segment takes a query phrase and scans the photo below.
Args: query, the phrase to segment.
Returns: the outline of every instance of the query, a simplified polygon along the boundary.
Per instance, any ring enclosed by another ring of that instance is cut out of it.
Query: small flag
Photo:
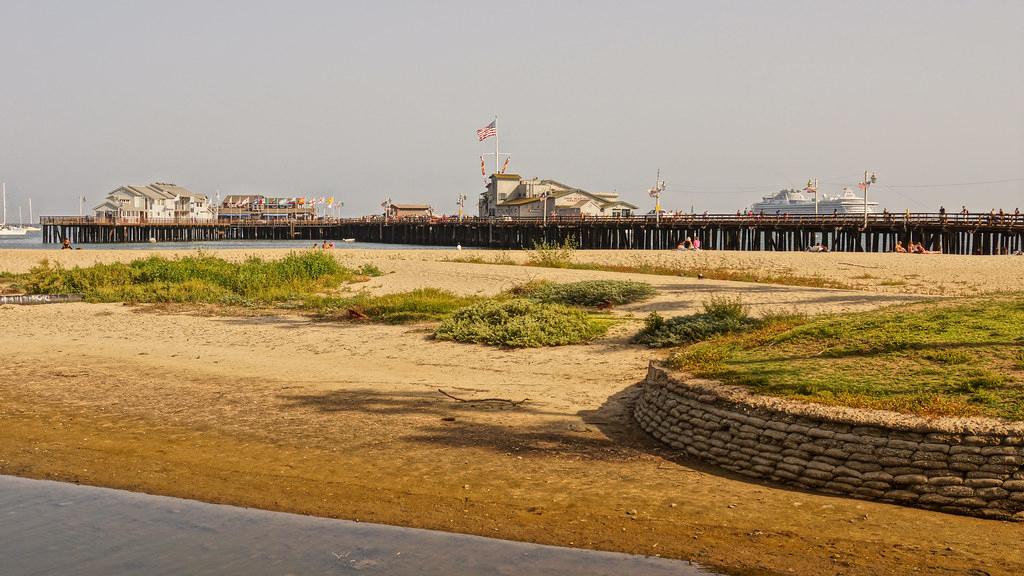
[[[334,203],[334,197],[328,197],[327,200],[327,206],[329,207],[333,207]]]
[[[485,167],[485,163],[483,158],[482,156],[480,157],[481,161],[481,165],[480,163],[481,169],[481,174],[486,177]]]
[[[505,158],[505,162],[504,160],[503,166],[500,172],[500,174],[505,174],[509,166],[510,156]]]
[[[477,135],[480,142],[492,136],[496,136],[496,119],[486,126],[482,128],[477,130]]]
[[[864,182],[861,182],[857,185],[860,190],[865,191],[867,190],[868,184]]]

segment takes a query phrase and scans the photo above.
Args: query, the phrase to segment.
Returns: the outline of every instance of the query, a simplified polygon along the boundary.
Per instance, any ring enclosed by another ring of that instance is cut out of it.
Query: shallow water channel
[[[692,576],[713,574],[686,562],[614,553],[555,547],[432,531],[328,519],[203,503],[189,500],[0,475],[0,569],[6,575],[26,575],[211,574],[278,575],[300,574],[475,575],[549,574],[556,575],[673,575]]]

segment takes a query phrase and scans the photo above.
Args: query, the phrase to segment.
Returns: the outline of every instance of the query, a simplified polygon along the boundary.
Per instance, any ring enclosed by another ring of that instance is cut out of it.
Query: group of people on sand
[[[697,251],[701,250],[701,242],[699,238],[691,237],[688,236],[685,240],[677,245],[677,250],[688,250]]]
[[[935,250],[928,250],[919,242],[915,243],[911,240],[905,248],[901,241],[897,241],[893,252],[900,253],[925,254],[942,254],[941,250],[933,251]]]
[[[335,246],[333,241],[329,241],[325,240],[322,244],[313,244],[313,249],[320,249],[325,250],[334,249]]]

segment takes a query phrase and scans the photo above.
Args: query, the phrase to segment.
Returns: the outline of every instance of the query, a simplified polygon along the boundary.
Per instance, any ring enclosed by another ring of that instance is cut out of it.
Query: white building
[[[572,187],[553,180],[524,179],[514,174],[493,174],[490,179],[487,190],[481,194],[479,202],[479,215],[483,217],[491,216],[530,217],[540,218],[545,215],[570,216],[629,216],[638,207],[618,199],[618,193],[595,193]]]
[[[104,201],[93,209],[96,217],[102,219],[144,220],[161,219],[196,220],[211,220],[216,218],[215,210],[205,195],[195,193],[174,184],[157,182],[149,185],[128,185],[122,186],[109,193]]]

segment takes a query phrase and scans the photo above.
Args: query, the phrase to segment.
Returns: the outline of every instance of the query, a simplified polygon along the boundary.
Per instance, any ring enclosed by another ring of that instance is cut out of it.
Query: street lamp
[[[660,168],[657,173],[655,186],[649,190],[649,195],[656,199],[655,216],[656,226],[660,221],[660,214],[661,210],[660,203],[660,198],[661,194],[666,188],[664,181],[660,181]]]
[[[464,194],[459,193],[457,203],[459,208],[458,213],[458,219],[461,224],[463,217],[464,206],[466,198],[468,197]]]
[[[388,220],[391,203],[391,198],[387,198],[380,204],[384,209],[384,214],[385,218],[384,223],[387,224]]]
[[[875,172],[864,171],[864,180],[857,185],[863,191],[863,208],[864,212],[863,217],[863,225],[866,231],[868,221],[868,203],[867,198],[870,185],[876,183],[877,179]]]

